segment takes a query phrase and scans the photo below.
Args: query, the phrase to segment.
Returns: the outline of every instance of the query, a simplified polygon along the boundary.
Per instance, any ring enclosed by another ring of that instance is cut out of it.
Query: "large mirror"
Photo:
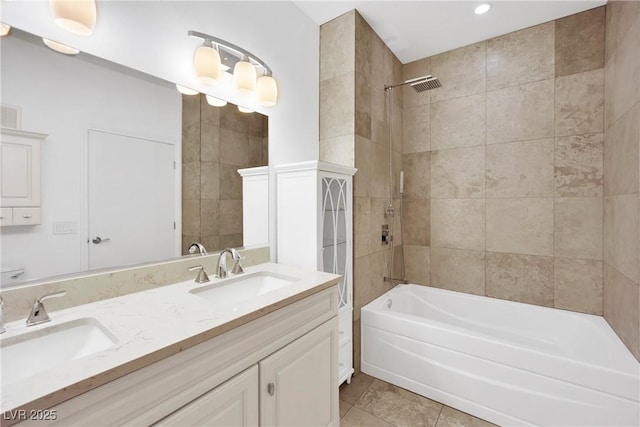
[[[234,105],[215,107],[208,104],[204,95],[182,96],[173,84],[88,54],[67,55],[56,52],[45,46],[41,38],[13,28],[10,35],[0,38],[2,127],[46,134],[41,144],[41,219],[38,225],[0,226],[1,261],[3,272],[2,288],[60,275],[168,259],[183,255],[192,241],[201,242],[208,251],[242,246],[242,180],[237,170],[267,165],[267,117],[256,113],[243,113]],[[6,157],[0,163],[9,168]]]

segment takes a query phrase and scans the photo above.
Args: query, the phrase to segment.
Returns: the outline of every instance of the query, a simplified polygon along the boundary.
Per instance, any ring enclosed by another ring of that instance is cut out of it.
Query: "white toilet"
[[[19,284],[23,281],[24,277],[25,270],[24,265],[16,264],[8,264],[0,267],[1,276],[0,277],[0,287],[4,288],[8,288]]]

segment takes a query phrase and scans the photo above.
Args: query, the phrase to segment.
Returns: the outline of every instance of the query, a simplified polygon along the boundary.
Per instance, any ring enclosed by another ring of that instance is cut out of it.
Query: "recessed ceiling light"
[[[491,9],[492,5],[488,3],[484,3],[479,5],[475,8],[474,13],[478,15],[484,14],[486,13]]]
[[[70,55],[75,55],[79,53],[79,50],[68,46],[61,43],[57,42],[44,38],[42,38],[45,45],[51,49],[63,54]]]

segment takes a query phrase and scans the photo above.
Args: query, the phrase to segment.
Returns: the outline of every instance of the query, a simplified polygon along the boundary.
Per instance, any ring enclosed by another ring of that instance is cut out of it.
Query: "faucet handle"
[[[210,280],[203,266],[201,265],[196,265],[198,266],[193,266],[188,269],[188,271],[191,271],[198,270],[198,274],[194,280],[197,283],[206,283],[210,281]]]
[[[232,254],[234,262],[234,265],[232,269],[232,273],[235,274],[240,274],[244,273],[243,267],[241,265],[241,257],[239,253],[236,249],[231,249]]]
[[[34,302],[31,312],[27,320],[27,326],[31,326],[43,323],[50,321],[50,318],[43,303],[44,300],[57,297],[61,297],[66,295],[66,291],[60,291],[58,292],[50,293],[37,298]]]

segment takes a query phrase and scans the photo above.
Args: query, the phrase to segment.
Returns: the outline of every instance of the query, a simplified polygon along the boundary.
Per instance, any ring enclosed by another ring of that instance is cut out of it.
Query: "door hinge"
[[[174,220],[173,225],[173,229],[176,230],[176,223]]]
[[[173,169],[176,170],[177,166],[176,161],[173,161]]]

